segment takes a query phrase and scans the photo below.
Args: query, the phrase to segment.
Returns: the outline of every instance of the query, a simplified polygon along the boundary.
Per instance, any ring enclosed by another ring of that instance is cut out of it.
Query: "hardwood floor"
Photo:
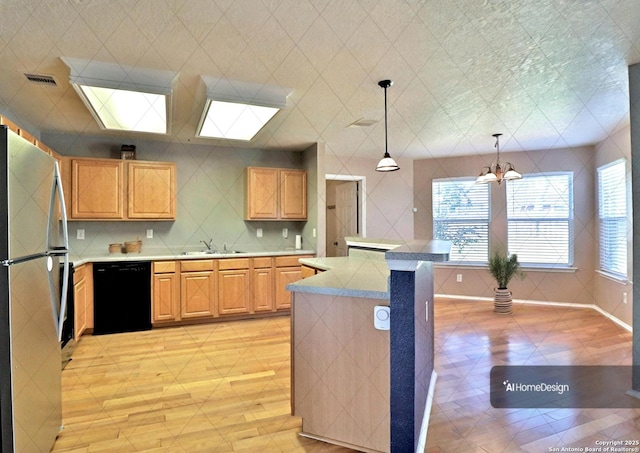
[[[489,372],[493,365],[630,365],[632,358],[632,334],[593,310],[524,304],[515,304],[513,316],[493,315],[491,303],[454,300],[440,300],[436,302],[435,325],[436,337],[435,341],[437,381],[427,440],[427,452],[538,452],[561,451],[562,447],[593,448],[597,447],[596,441],[640,440],[640,409],[493,409],[489,402]]]
[[[290,415],[289,317],[263,319],[172,328],[125,334],[83,337],[63,373],[63,421],[65,426],[52,451],[57,452],[345,452],[349,450],[297,436],[302,421]],[[592,310],[516,304],[513,316],[494,316],[490,303],[440,299],[435,303],[437,383],[427,442],[427,452],[547,452],[552,447],[593,447],[596,440],[640,440],[640,411],[625,409],[546,410],[528,409],[492,409],[488,396],[488,372],[494,364],[598,364],[615,365],[631,363],[631,334]]]
[[[144,332],[83,337],[74,351],[73,358],[63,372],[63,422],[65,426],[54,447],[53,452],[217,452],[318,451],[337,452],[346,450],[300,437],[301,420],[290,416],[290,372],[289,317],[274,318],[161,329]]]

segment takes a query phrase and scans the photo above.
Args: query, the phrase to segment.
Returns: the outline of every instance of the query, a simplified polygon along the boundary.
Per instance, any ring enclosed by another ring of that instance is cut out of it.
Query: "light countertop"
[[[377,239],[355,238],[349,238],[352,245],[357,245],[365,250],[349,249],[350,257],[320,258],[301,258],[300,263],[326,271],[287,285],[287,289],[292,291],[339,296],[390,300],[389,284],[390,268],[396,270],[413,270],[421,262],[440,262],[449,260],[450,243],[445,241],[430,241],[418,240],[401,243],[397,241],[382,241]]]
[[[99,255],[100,254],[80,257],[74,256],[70,256],[70,260],[76,267],[89,262],[108,262],[131,261],[152,261],[175,260],[208,259],[237,258],[276,256],[309,255],[315,255],[315,250],[298,250],[294,249],[288,250],[247,252],[239,253],[226,253],[200,254],[192,255],[177,253],[177,254],[167,250],[145,251],[143,247],[142,253],[118,253]]]
[[[326,271],[305,279],[287,285],[287,289],[291,291],[352,297],[357,297],[386,300],[390,299],[388,280],[390,273],[387,263],[384,259],[374,259],[347,257],[335,257],[331,258],[301,258],[300,263]]]

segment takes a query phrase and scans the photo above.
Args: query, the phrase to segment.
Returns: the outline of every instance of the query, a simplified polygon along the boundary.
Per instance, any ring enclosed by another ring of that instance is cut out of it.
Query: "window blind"
[[[435,239],[451,241],[452,245],[450,256],[450,261],[457,262],[484,263],[488,262],[489,220],[489,186],[476,184],[474,180],[466,179],[436,179],[432,181],[433,235]]]
[[[599,264],[602,271],[626,278],[627,274],[627,232],[628,228],[627,213],[627,195],[626,166],[624,160],[619,160],[598,168],[598,201],[599,223],[599,253],[600,257]]]
[[[520,263],[534,265],[571,265],[573,260],[573,172],[555,172],[540,174],[526,174],[519,180],[507,181],[506,191],[507,197],[507,206],[508,250],[510,254],[517,254]]]

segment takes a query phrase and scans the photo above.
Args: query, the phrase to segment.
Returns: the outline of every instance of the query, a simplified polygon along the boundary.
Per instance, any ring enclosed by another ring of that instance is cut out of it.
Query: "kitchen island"
[[[414,241],[385,251],[366,253],[350,252],[350,256],[342,258],[304,258],[300,260],[303,265],[325,271],[286,287],[292,292],[292,397],[292,414],[302,417],[303,428],[301,435],[363,451],[416,451],[424,442],[430,404],[428,398],[435,381],[433,366],[433,293],[432,262],[448,260],[449,244],[436,241]],[[389,308],[388,330],[378,330],[374,325],[375,315],[384,325],[386,308]],[[367,245],[367,250],[376,250],[375,241]]]

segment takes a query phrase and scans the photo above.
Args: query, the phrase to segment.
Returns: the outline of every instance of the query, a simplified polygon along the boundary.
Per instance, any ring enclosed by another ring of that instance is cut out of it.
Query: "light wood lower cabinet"
[[[250,283],[249,258],[240,258],[238,259],[222,259],[218,261],[218,311],[220,315],[228,315],[250,313]]]
[[[181,274],[180,283],[181,319],[206,318],[214,318],[217,314],[215,292],[215,287],[214,260],[193,260],[180,262]]]
[[[290,310],[290,294],[286,289],[287,284],[301,279],[301,266],[298,261],[303,255],[289,256],[242,258],[226,258],[201,260],[159,261],[153,263],[152,290],[152,322],[157,325],[212,319],[216,318],[249,316]]]
[[[273,260],[271,257],[262,257],[258,258],[253,258],[253,271],[251,289],[252,307],[255,312],[268,312],[273,310],[274,306],[274,281]]]
[[[157,261],[153,263],[152,310],[152,322],[155,323],[176,321],[180,320],[180,296],[179,273],[176,272],[176,261]]]
[[[291,305],[291,297],[290,292],[285,289],[288,284],[302,279],[301,265],[300,265],[298,260],[304,257],[298,256],[279,256],[275,258],[275,309],[278,310],[290,309]]]
[[[74,340],[77,341],[87,329],[93,329],[93,267],[92,263],[88,263],[75,268],[74,275]]]

